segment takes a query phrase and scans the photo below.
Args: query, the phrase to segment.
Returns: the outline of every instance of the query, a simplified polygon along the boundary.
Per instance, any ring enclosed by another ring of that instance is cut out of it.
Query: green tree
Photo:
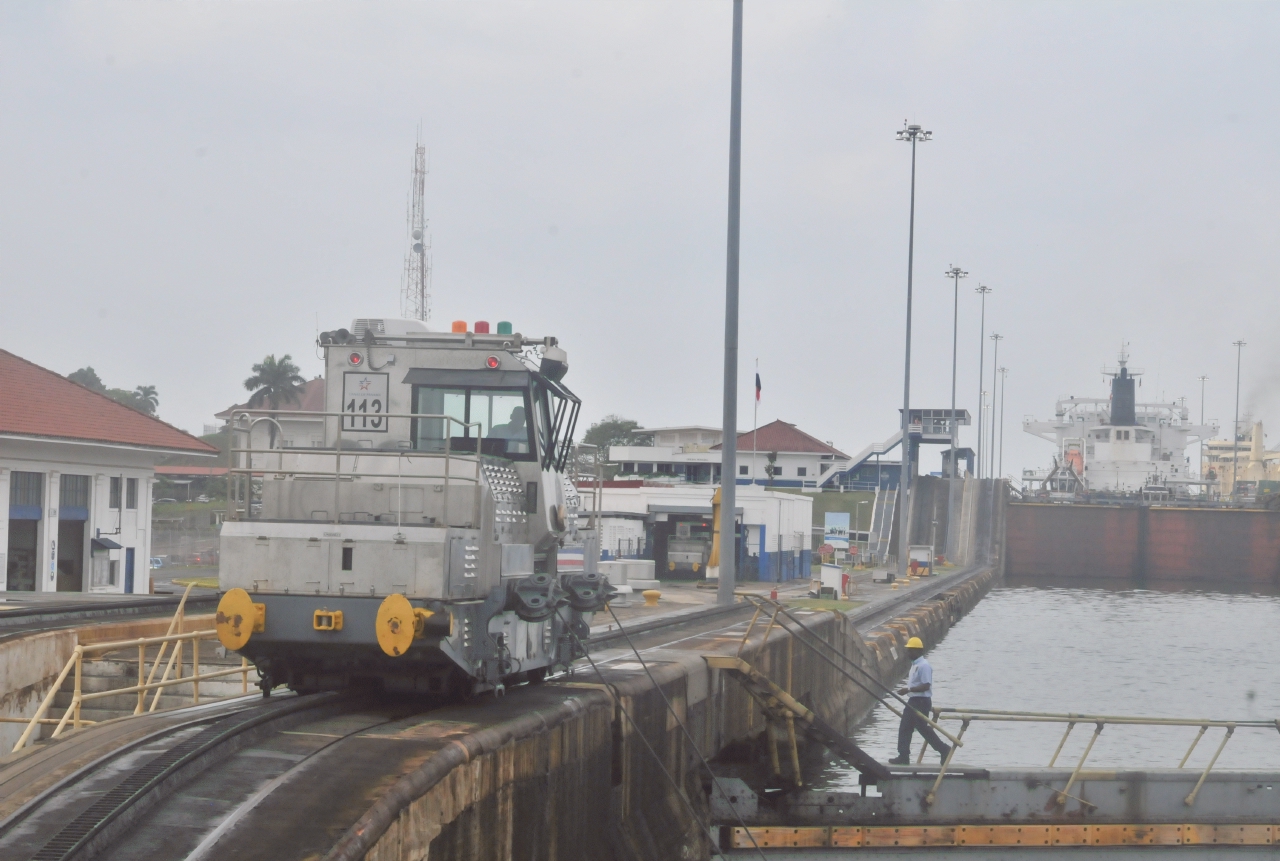
[[[158,406],[158,394],[155,386],[138,386],[132,391],[114,388],[107,388],[94,369],[90,365],[66,375],[68,379],[85,387],[105,395],[115,401],[145,414],[155,416]]]
[[[653,446],[653,434],[645,432],[636,421],[610,414],[590,426],[583,436],[582,443],[598,446],[601,458],[607,458],[609,446]],[[606,462],[604,468],[604,478],[613,479],[618,473],[618,467]]]
[[[636,421],[610,414],[590,426],[583,436],[582,443],[604,447],[612,446],[653,446],[653,435],[645,432]]]
[[[158,395],[156,387],[151,385],[137,386],[133,393],[141,409],[149,415],[155,415],[158,407]]]
[[[301,388],[305,381],[300,374],[300,369],[292,363],[291,355],[286,354],[277,360],[274,355],[267,355],[263,361],[252,366],[253,376],[245,380],[244,385],[252,394],[248,402],[250,408],[268,407],[275,419],[274,412],[283,406],[299,403]],[[269,446],[273,449],[276,433],[275,420],[268,422]]]
[[[99,377],[91,366],[87,366],[71,373],[66,378],[94,391],[102,393],[106,393],[106,388]]]

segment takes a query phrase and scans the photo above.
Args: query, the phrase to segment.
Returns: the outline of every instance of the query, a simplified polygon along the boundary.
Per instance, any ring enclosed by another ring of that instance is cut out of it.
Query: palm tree
[[[306,380],[299,374],[300,369],[292,362],[290,355],[286,354],[278,360],[274,355],[267,355],[262,362],[252,366],[253,376],[244,381],[245,388],[253,393],[248,402],[249,408],[259,408],[265,404],[272,411],[280,409],[282,405],[299,402],[301,389]],[[269,422],[269,447],[274,448],[276,426],[273,413],[273,421]]]
[[[151,385],[135,387],[134,395],[138,408],[150,415],[155,415],[158,407],[158,395],[156,387]]]

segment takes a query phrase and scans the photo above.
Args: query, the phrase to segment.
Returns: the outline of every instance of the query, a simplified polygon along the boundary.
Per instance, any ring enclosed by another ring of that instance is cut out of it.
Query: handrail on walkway
[[[972,721],[1027,723],[1066,723],[1066,728],[1057,745],[1047,767],[1053,768],[1076,724],[1093,724],[1095,729],[1063,789],[1057,793],[1056,802],[1059,807],[1065,805],[1070,790],[1077,781],[1097,739],[1107,725],[1185,727],[1199,727],[1198,731],[1177,767],[1182,769],[1209,728],[1221,728],[1225,730],[1223,737],[1192,790],[1183,801],[1188,807],[1193,805],[1204,782],[1237,728],[1280,730],[1280,720],[1241,720],[1233,721],[1193,718],[1173,718],[1071,713],[1060,713],[945,707],[932,708],[934,721],[959,720],[962,725],[957,737],[963,736]],[[942,765],[933,787],[926,797],[926,802],[931,804],[950,761],[950,756]],[[927,745],[922,747],[917,763],[922,761]]]
[[[177,685],[192,684],[193,704],[200,703],[199,681],[238,674],[242,675],[242,693],[248,693],[248,674],[252,667],[243,656],[240,666],[211,672],[200,672],[199,641],[216,637],[216,629],[208,629],[179,633],[185,620],[185,604],[193,586],[192,582],[184,592],[166,635],[75,646],[72,654],[53,683],[34,716],[30,718],[0,717],[0,722],[27,723],[27,727],[11,751],[16,752],[29,743],[40,725],[56,725],[50,738],[59,738],[69,722],[76,729],[95,723],[80,717],[83,702],[135,692],[138,700],[133,715],[156,712],[162,690]],[[82,689],[82,668],[85,655],[103,655],[136,647],[138,655],[137,685],[85,693]],[[46,717],[65,680],[74,669],[74,684],[72,701],[59,719]],[[191,673],[184,677],[182,673],[184,645],[191,642]],[[161,646],[147,673],[146,648],[157,645]],[[153,681],[171,643],[173,648],[159,681]],[[154,691],[149,708],[145,707],[147,691]]]

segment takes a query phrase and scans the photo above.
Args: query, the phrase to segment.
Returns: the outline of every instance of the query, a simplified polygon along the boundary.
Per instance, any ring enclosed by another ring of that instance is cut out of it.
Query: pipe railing
[[[100,643],[78,644],[32,717],[0,717],[0,723],[23,723],[27,726],[12,750],[16,752],[29,743],[39,726],[55,725],[51,738],[59,738],[69,723],[76,729],[96,723],[81,716],[84,702],[115,696],[137,693],[134,716],[156,711],[163,690],[180,685],[191,684],[193,704],[200,704],[200,681],[241,674],[241,694],[248,694],[248,674],[253,668],[243,656],[240,666],[203,673],[200,667],[200,642],[218,636],[213,628],[181,633],[185,618],[185,602],[193,586],[189,585],[185,591],[166,635]],[[104,656],[111,653],[137,648],[137,683],[127,687],[87,692],[83,691],[83,664],[86,655]],[[74,671],[72,700],[60,718],[46,717],[67,678]],[[186,643],[191,643],[191,673],[183,677],[183,653]],[[148,673],[146,651],[150,646],[160,646]],[[171,644],[173,648],[160,679],[155,681],[155,676]],[[154,690],[149,709],[146,703],[146,694]]]
[[[1065,729],[1046,767],[1054,767],[1073,729],[1080,724],[1093,724],[1094,730],[1063,788],[1056,793],[1055,800],[1058,807],[1064,806],[1068,798],[1073,798],[1088,806],[1093,806],[1068,793],[1077,782],[1096,742],[1107,725],[1126,726],[1197,727],[1198,731],[1177,767],[1184,768],[1199,743],[1210,728],[1222,728],[1224,735],[1192,790],[1183,800],[1187,806],[1193,806],[1199,792],[1226,745],[1237,729],[1262,729],[1280,731],[1280,720],[1241,720],[1233,721],[1193,718],[1171,718],[1117,715],[1039,712],[941,707],[932,709],[934,721],[961,721],[960,737],[973,721],[983,721],[1015,723],[1065,724]],[[942,765],[931,790],[926,796],[926,802],[931,804],[951,759],[949,755]],[[917,763],[923,760],[927,744],[922,747]]]
[[[228,425],[231,435],[228,451],[228,519],[239,520],[242,512],[252,520],[252,479],[255,474],[312,478],[332,478],[334,482],[334,502],[333,523],[341,523],[341,487],[344,479],[373,478],[403,480],[400,467],[403,460],[444,460],[443,476],[411,476],[415,479],[440,478],[443,484],[443,521],[449,525],[449,486],[455,480],[480,485],[479,474],[471,476],[453,473],[451,467],[455,459],[475,463],[480,453],[482,423],[464,421],[448,415],[419,413],[385,413],[367,414],[337,411],[236,410]],[[343,449],[343,429],[359,433],[362,429],[344,427],[348,421],[376,421],[389,423],[391,419],[442,421],[447,431],[443,435],[443,452],[406,448],[383,449],[365,448]],[[279,418],[323,418],[327,436],[330,419],[337,419],[334,448],[275,448],[275,441],[284,442],[283,430]],[[319,458],[334,457],[332,470],[284,468],[285,453],[298,457]],[[397,473],[361,471],[358,464],[361,457],[397,459]],[[473,428],[476,434],[477,452],[452,452],[452,431],[455,425],[462,429],[464,436],[470,437]],[[276,429],[275,438],[269,448],[253,448],[252,432],[259,422],[267,422]],[[254,455],[278,457],[277,466],[254,463]],[[351,469],[343,469],[343,456],[355,459]],[[243,447],[237,445],[237,434],[244,435],[247,445]],[[479,498],[475,502],[475,523],[479,521]]]

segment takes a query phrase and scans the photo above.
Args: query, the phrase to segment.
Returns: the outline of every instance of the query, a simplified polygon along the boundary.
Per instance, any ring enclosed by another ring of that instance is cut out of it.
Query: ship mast
[[[406,317],[427,322],[430,317],[430,288],[432,264],[430,254],[430,240],[426,233],[427,223],[425,216],[425,180],[428,172],[425,146],[421,140],[421,127],[416,144],[407,215],[409,248],[406,254],[402,290],[402,313]]]

